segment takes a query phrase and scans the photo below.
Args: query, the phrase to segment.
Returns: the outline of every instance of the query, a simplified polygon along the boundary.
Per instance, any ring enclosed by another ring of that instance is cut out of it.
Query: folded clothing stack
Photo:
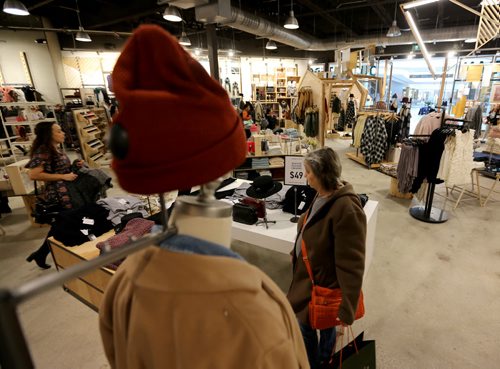
[[[146,234],[150,232],[155,222],[141,218],[134,218],[127,222],[124,229],[119,233],[111,237],[105,241],[97,243],[96,247],[100,250],[100,254],[106,253],[108,246],[110,250],[122,247],[134,239],[139,238]],[[111,269],[116,270],[121,263],[126,259],[124,258],[106,266]]]
[[[266,168],[269,166],[269,162],[268,158],[252,158],[252,168],[256,169],[259,168]]]
[[[269,160],[269,165],[274,166],[284,166],[284,158],[280,157],[275,157],[270,159]]]
[[[115,226],[121,223],[121,219],[124,215],[136,212],[140,212],[145,218],[149,215],[146,209],[146,204],[142,200],[137,197],[133,196],[119,196],[115,197],[110,197],[98,200],[97,203],[102,206],[109,210],[109,214],[108,218],[113,224]]]
[[[269,143],[269,148],[268,155],[282,155],[283,153],[281,146],[279,143]]]

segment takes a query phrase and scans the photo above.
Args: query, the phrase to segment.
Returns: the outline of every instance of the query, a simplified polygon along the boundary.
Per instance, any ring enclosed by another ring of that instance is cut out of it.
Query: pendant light
[[[15,0],[5,0],[5,1],[3,5],[3,11],[8,14],[22,16],[26,16],[30,14],[26,7],[21,1]]]
[[[168,21],[173,22],[181,22],[182,20],[181,14],[180,13],[177,7],[169,5],[165,10],[163,14],[163,18]]]
[[[273,40],[269,39],[265,47],[266,49],[271,50],[275,50],[277,49],[277,45],[276,44]]]
[[[85,32],[84,28],[82,26],[80,16],[80,11],[78,6],[78,2],[79,1],[75,0],[76,4],[76,9],[79,25],[79,31],[76,33],[75,40],[82,42],[91,42],[92,40],[89,35],[89,34]]]
[[[299,27],[298,21],[296,17],[294,16],[293,5],[293,0],[291,0],[291,9],[288,17],[284,25],[284,28],[291,29],[298,29]]]
[[[401,31],[399,27],[397,25],[396,15],[397,11],[397,1],[395,4],[394,19],[386,35],[388,37],[397,37],[401,36]]]

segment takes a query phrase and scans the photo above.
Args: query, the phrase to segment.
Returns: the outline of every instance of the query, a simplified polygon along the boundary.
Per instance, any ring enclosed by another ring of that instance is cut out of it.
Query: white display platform
[[[297,224],[290,222],[294,214],[285,213],[280,210],[267,210],[268,220],[276,221],[276,224],[270,224],[267,230],[265,224],[253,225],[248,225],[232,221],[232,239],[242,241],[254,245],[282,253],[289,254],[294,247],[295,239],[297,232]],[[375,236],[378,211],[378,201],[369,200],[365,205],[364,209],[367,219],[367,232],[365,262],[365,277],[373,258]]]

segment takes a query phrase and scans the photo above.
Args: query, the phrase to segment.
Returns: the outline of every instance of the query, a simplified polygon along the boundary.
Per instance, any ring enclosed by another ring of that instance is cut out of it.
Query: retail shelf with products
[[[110,158],[103,140],[109,124],[106,111],[102,108],[90,108],[86,109],[77,109],[73,110],[74,120],[75,120],[83,159],[88,163],[90,167],[98,168],[102,166],[109,165]]]
[[[2,125],[2,131],[1,135],[4,136],[0,141],[0,155],[3,163],[10,162],[15,162],[27,158],[30,147],[35,137],[34,132],[35,127],[38,123],[46,121],[56,122],[56,118],[46,118],[50,112],[55,117],[54,108],[54,104],[46,102],[22,102],[0,103],[1,112],[0,117]]]

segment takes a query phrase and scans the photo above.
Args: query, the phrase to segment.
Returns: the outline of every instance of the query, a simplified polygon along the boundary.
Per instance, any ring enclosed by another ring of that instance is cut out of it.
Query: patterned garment
[[[56,157],[52,158],[50,152],[44,148],[40,148],[34,152],[32,157],[25,168],[32,169],[43,165],[43,172],[51,174],[66,174],[71,172],[71,163],[66,154],[58,150]],[[45,184],[45,190],[43,195],[47,201],[59,203],[64,209],[71,209],[72,205],[67,186],[65,181],[47,181]]]
[[[347,105],[346,114],[346,120],[345,124],[348,125],[352,126],[355,122],[355,105],[354,101],[350,100]]]
[[[383,118],[377,117],[379,118],[369,118],[366,122],[361,141],[361,153],[363,154],[365,161],[368,165],[380,163],[384,158],[387,148],[387,143],[388,137]]]

